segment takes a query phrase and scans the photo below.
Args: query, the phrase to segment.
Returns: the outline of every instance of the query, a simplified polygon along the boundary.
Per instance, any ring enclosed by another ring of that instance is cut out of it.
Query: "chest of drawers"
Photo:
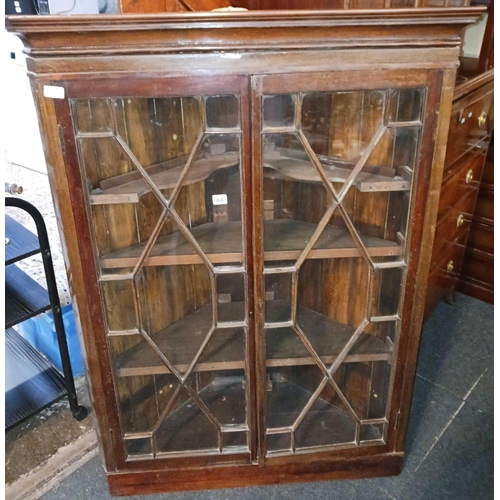
[[[429,277],[425,313],[425,319],[429,316],[442,298],[452,304],[464,263],[465,252],[474,218],[474,214],[490,140],[491,130],[490,122],[493,111],[493,69],[482,75],[457,86],[455,90],[438,212],[438,216]],[[473,234],[478,232],[477,223],[474,227]]]

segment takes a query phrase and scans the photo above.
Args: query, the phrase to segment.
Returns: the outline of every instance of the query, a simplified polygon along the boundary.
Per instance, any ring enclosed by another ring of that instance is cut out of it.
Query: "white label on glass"
[[[228,203],[227,195],[225,194],[212,195],[213,205],[224,205]]]
[[[49,98],[58,99],[64,99],[65,95],[65,90],[63,87],[59,86],[44,85],[43,89],[43,93],[45,97]]]

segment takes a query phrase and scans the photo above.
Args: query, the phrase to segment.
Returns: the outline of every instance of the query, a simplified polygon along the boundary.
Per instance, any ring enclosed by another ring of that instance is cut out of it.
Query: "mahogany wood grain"
[[[457,289],[461,292],[492,304],[494,303],[494,217],[493,204],[494,184],[494,148],[492,139],[482,175],[477,204],[473,215],[473,219],[465,252],[464,262]]]
[[[454,102],[450,126],[450,135],[453,139],[448,144],[446,156],[446,164],[450,164],[472,149],[483,139],[487,137],[489,133],[488,126],[488,119],[480,123],[480,118],[483,113],[486,118],[490,112],[493,100],[493,83],[491,80],[483,87],[459,99]]]
[[[125,13],[170,12],[182,12],[188,10],[179,0],[149,0],[146,2],[138,0],[120,0],[119,7],[121,13],[125,14]]]
[[[462,239],[467,238],[472,222],[477,196],[477,189],[469,192],[452,207],[445,216],[438,220],[436,228],[436,235],[433,248],[433,253],[430,266],[434,267],[438,260],[441,260],[442,255],[446,253],[446,248],[458,238]]]
[[[213,489],[224,487],[238,487],[254,485],[276,484],[278,476],[280,482],[286,482],[290,483],[351,478],[361,478],[391,476],[399,474],[403,464],[402,454],[388,453],[365,458],[339,459],[333,466],[331,460],[324,459],[309,463],[295,464],[288,466],[284,470],[282,465],[269,466],[265,468],[261,468],[253,466],[227,467],[220,467],[213,469],[170,471],[148,471],[132,472],[126,475],[118,475],[108,474],[108,480],[111,494],[119,496],[152,493],[159,493],[165,491],[165,485],[168,484],[170,491],[184,491],[187,487],[192,490]],[[304,454],[301,458],[308,456]]]
[[[373,10],[258,12],[227,13],[145,14],[65,17],[55,16],[6,16],[6,28],[10,31],[22,31],[33,55],[84,55],[158,53],[182,50],[214,51],[218,48],[229,48],[235,50],[265,49],[326,47],[330,48],[372,46],[373,37],[379,37],[387,47],[398,45],[404,40],[411,45],[417,39],[420,46],[438,47],[444,37],[454,46],[461,44],[456,34],[468,24],[475,22],[484,11],[482,7],[469,8],[425,8],[414,11],[405,9]],[[189,30],[189,39],[179,39],[178,28]],[[103,38],[102,30],[114,26]],[[53,61],[49,72],[53,72],[57,62]],[[414,63],[409,64],[406,57],[406,68],[415,67]],[[267,36],[255,36],[257,31],[261,34]],[[98,71],[98,67],[92,67],[92,71]],[[127,65],[125,69],[135,69]],[[65,65],[67,72],[69,60]],[[228,61],[234,66],[234,61]],[[446,63],[442,61],[439,67]]]

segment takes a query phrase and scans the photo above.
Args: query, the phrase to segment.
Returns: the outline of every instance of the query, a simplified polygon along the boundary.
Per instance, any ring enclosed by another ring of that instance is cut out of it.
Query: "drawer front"
[[[463,261],[462,274],[478,282],[486,284],[493,288],[494,284],[494,263],[493,256],[479,252],[475,252],[472,250],[467,249]]]
[[[488,152],[484,168],[481,182],[486,185],[494,186],[494,166],[493,151],[493,147],[491,147]]]
[[[488,135],[489,123],[488,116],[492,107],[493,93],[493,84],[491,83],[471,94],[455,102],[452,111],[445,164],[450,164],[460,157],[476,144]]]
[[[424,317],[427,318],[445,294],[455,289],[459,280],[467,239],[467,234],[463,236],[451,244],[445,253],[441,254],[441,257],[436,266],[432,267],[429,276]]]
[[[470,192],[451,209],[447,214],[444,219],[439,222],[436,228],[436,233],[431,261],[431,272],[437,264],[443,257],[443,255],[448,253],[450,248],[457,239],[462,239],[467,237],[472,221],[477,194],[477,190]]]
[[[494,194],[491,190],[480,188],[474,215],[476,220],[479,222],[483,222],[493,224],[494,218]]]
[[[479,188],[483,166],[485,161],[486,154],[486,150],[483,150],[477,154],[467,154],[464,158],[459,161],[456,169],[450,177],[448,177],[442,186],[438,211],[438,221],[469,192],[475,191]]]
[[[494,250],[494,227],[492,226],[480,223],[474,222],[471,226],[469,234],[468,244],[468,248],[476,249],[481,251],[492,256],[493,258]]]

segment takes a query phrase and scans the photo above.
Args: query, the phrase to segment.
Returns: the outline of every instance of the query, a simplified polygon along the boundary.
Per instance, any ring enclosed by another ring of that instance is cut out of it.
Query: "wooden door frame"
[[[434,69],[393,69],[314,72],[305,72],[290,74],[251,75],[253,186],[254,282],[255,304],[256,374],[257,380],[256,389],[258,409],[259,465],[282,465],[343,456],[356,456],[397,451],[396,443],[400,438],[402,425],[398,426],[402,407],[410,406],[412,385],[403,390],[403,382],[408,356],[415,356],[408,352],[408,345],[419,339],[420,331],[415,329],[421,320],[412,317],[413,309],[421,307],[424,299],[415,289],[417,275],[423,250],[424,232],[430,230],[429,224],[411,224],[411,220],[424,218],[431,176],[435,177],[438,173],[433,171],[435,138],[438,124],[438,116],[433,110],[438,109],[442,91],[442,71]],[[422,129],[417,161],[415,166],[409,210],[407,240],[405,257],[407,269],[404,291],[401,296],[401,315],[399,332],[393,348],[397,354],[392,363],[387,406],[389,410],[385,445],[340,448],[314,453],[300,453],[266,458],[266,390],[265,386],[266,368],[266,354],[263,327],[263,276],[260,271],[263,267],[263,218],[261,132],[261,97],[265,94],[289,94],[301,92],[391,89],[422,87],[426,88],[426,99],[422,111]]]
[[[100,389],[93,392],[93,404],[101,435],[100,440],[108,471],[156,470],[167,467],[172,468],[199,467],[228,464],[247,464],[255,460],[257,453],[255,434],[254,396],[255,374],[253,350],[253,294],[251,238],[252,231],[251,160],[250,155],[248,75],[232,75],[221,77],[202,78],[196,77],[129,77],[125,80],[104,78],[93,79],[90,85],[84,80],[72,80],[50,81],[50,85],[63,87],[65,99],[53,99],[64,157],[65,174],[72,194],[70,200],[79,235],[77,243],[79,255],[85,270],[82,290],[74,289],[75,295],[85,296],[91,312],[89,320],[92,328],[86,327],[83,337],[90,380],[99,382]],[[70,103],[70,99],[113,98],[142,98],[201,95],[219,95],[236,94],[240,96],[242,166],[240,173],[242,196],[242,209],[244,256],[247,272],[247,337],[246,360],[248,385],[246,389],[248,422],[250,429],[250,453],[187,456],[157,457],[150,460],[131,460],[126,457],[120,421],[120,413],[111,351],[106,334],[104,306],[98,283],[98,255],[91,229],[91,209],[89,199],[85,194],[86,186],[83,167],[79,164]],[[69,255],[69,261],[77,257]]]

